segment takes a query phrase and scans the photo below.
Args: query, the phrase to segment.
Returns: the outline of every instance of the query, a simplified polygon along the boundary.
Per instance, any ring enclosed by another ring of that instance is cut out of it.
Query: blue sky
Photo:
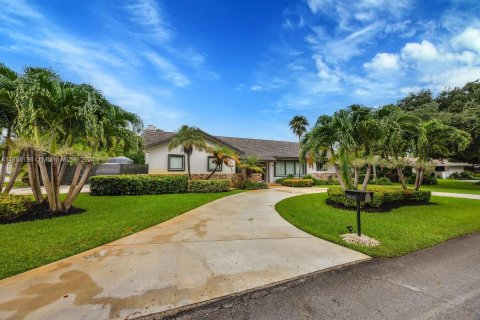
[[[295,114],[306,115],[312,124],[318,116],[355,103],[359,103],[374,107],[393,102],[412,91],[428,88],[435,92],[480,78],[480,4],[476,1],[455,1],[365,0],[347,1],[313,0],[288,1],[280,0],[194,0],[72,1],[0,0],[0,61],[20,72],[25,65],[51,67],[60,73],[64,79],[78,83],[87,82],[102,90],[111,101],[140,115],[146,124],[153,124],[164,130],[174,130],[183,124],[195,125],[212,134],[232,136],[296,140],[288,128],[288,121]]]

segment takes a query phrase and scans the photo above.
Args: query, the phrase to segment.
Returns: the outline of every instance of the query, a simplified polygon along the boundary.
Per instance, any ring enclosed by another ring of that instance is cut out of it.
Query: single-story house
[[[466,168],[471,167],[472,167],[472,165],[468,163],[456,162],[450,162],[449,160],[439,159],[435,159],[431,161],[435,164],[434,174],[436,178],[445,179],[449,178],[451,174],[464,172]],[[412,172],[416,172],[415,168],[413,168]]]
[[[299,175],[311,174],[319,178],[326,179],[333,178],[335,174],[333,166],[318,162],[312,167],[299,162],[299,143],[295,142],[233,137],[214,136],[204,132],[206,145],[212,147],[219,145],[225,146],[237,152],[240,158],[255,156],[261,161],[265,169],[261,179],[267,182],[275,182],[276,179],[285,177],[290,174]],[[148,126],[143,135],[145,147],[146,147],[145,162],[148,166],[148,174],[170,174],[174,173],[187,174],[186,157],[180,147],[169,151],[168,146],[175,133],[159,130],[152,126]],[[195,150],[191,157],[191,171],[193,175],[203,177],[211,173],[215,167],[209,152]],[[241,172],[233,163],[231,167],[223,166],[214,174],[218,177],[232,177]]]

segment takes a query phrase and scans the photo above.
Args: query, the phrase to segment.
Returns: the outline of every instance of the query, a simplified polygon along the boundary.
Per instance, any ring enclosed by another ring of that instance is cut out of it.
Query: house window
[[[215,157],[208,157],[208,161],[207,170],[210,171],[215,171],[217,164],[215,162]],[[220,164],[217,169],[217,171],[222,171],[222,164]]]
[[[184,171],[185,169],[185,156],[183,155],[175,155],[169,154],[168,157],[168,171]]]
[[[291,175],[304,175],[305,173],[305,166],[301,164],[297,161],[277,161],[276,163],[275,161],[274,174],[277,177],[279,177]]]
[[[327,165],[326,161],[320,161],[316,162],[316,171],[327,171]]]
[[[440,172],[444,172],[445,170],[445,166],[436,166],[435,169],[435,171]]]

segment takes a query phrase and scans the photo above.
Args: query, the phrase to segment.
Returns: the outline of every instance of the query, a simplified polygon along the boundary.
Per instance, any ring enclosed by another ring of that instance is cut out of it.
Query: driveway
[[[274,208],[275,202],[304,192],[322,192],[313,188],[305,189],[273,188],[273,189],[245,192],[217,200],[156,226],[103,246],[34,270],[0,281],[0,319],[124,319],[155,313],[244,291],[346,264],[369,259],[368,256],[314,237],[296,228],[281,218]]]

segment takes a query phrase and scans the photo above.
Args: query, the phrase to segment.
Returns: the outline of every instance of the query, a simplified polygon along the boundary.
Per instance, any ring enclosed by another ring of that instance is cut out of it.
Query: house
[[[300,175],[311,174],[319,178],[326,179],[333,178],[335,174],[333,166],[318,162],[312,167],[299,163],[299,143],[295,142],[234,137],[214,136],[204,132],[206,145],[212,147],[219,145],[225,146],[237,152],[240,158],[255,156],[261,161],[265,169],[261,179],[266,182],[275,182],[276,179],[285,177],[291,174],[296,176]],[[145,162],[148,166],[148,174],[187,174],[186,157],[180,147],[169,151],[168,144],[175,133],[159,130],[152,126],[148,126],[143,135],[146,149]],[[211,155],[204,151],[195,150],[191,157],[191,171],[193,175],[200,178],[209,175],[215,168]],[[242,171],[233,164],[232,168],[223,165],[214,175],[221,178],[231,178]]]
[[[447,160],[442,160],[436,159],[432,161],[435,165],[435,169],[434,173],[436,178],[446,179],[446,178],[450,177],[451,174],[464,172],[467,167],[471,167],[472,165],[468,163],[455,162],[451,162]]]

